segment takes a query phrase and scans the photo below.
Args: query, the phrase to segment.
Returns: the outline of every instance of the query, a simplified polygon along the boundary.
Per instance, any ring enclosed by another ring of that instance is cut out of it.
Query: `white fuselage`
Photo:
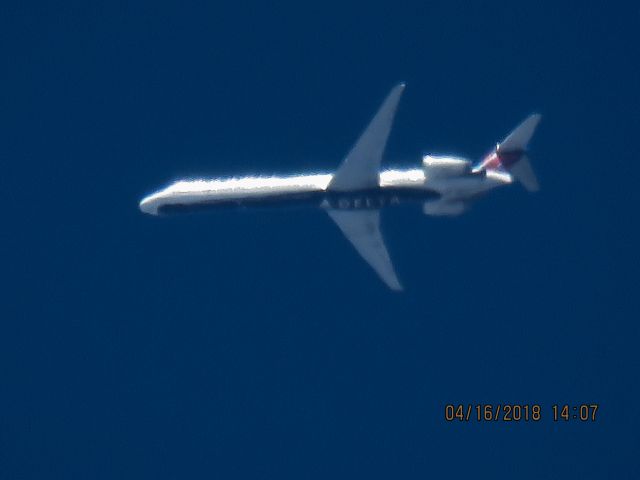
[[[423,162],[423,168],[402,170],[394,169],[380,172],[379,189],[357,192],[335,192],[327,189],[334,174],[322,174],[262,177],[245,177],[207,180],[203,179],[181,180],[144,198],[140,203],[140,208],[143,212],[155,215],[162,212],[192,207],[235,205],[253,205],[285,202],[290,203],[303,203],[311,201],[319,206],[348,209],[377,208],[400,203],[406,200],[421,201],[425,204],[425,213],[436,215],[456,215],[461,207],[450,208],[452,204],[463,202],[500,185],[511,183],[511,175],[502,171],[487,171],[480,175],[474,174],[468,169],[457,171],[427,164],[435,158],[448,158],[426,156]]]

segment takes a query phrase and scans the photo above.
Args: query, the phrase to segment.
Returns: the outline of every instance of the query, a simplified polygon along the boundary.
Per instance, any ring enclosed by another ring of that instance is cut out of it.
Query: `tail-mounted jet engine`
[[[471,162],[462,158],[443,156],[424,155],[423,160],[423,169],[427,179],[452,177],[453,176],[462,176],[471,173],[472,167]]]

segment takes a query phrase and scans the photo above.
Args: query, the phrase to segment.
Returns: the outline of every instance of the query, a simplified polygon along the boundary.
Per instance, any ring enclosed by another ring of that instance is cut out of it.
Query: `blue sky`
[[[0,324],[0,475],[4,478],[351,478],[355,477],[638,478],[639,468],[637,273],[637,156],[640,10],[631,3],[566,6],[553,3],[509,4],[488,1],[470,6],[451,2],[278,4],[215,2],[66,3],[62,6],[33,2],[4,6],[0,22],[3,54],[0,194],[4,203],[2,320]],[[330,170],[337,166],[390,87],[400,80],[408,82],[388,147],[389,164],[416,165],[422,153],[458,153],[477,160],[533,110],[544,114],[531,153],[543,190],[534,196],[516,186],[494,193],[460,219],[432,219],[411,208],[383,211],[383,229],[406,292],[400,296],[385,289],[322,211],[308,210],[237,212],[155,219],[141,215],[136,203],[150,191],[180,177]],[[443,416],[446,403],[539,403],[546,418],[536,423],[446,423]],[[552,422],[552,404],[599,403],[596,422]]]

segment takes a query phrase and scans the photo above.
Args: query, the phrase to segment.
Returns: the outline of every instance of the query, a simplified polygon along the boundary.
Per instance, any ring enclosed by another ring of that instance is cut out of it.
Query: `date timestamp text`
[[[478,422],[536,422],[549,418],[556,422],[567,422],[571,421],[586,422],[592,422],[596,421],[599,404],[580,404],[576,405],[564,404],[553,404],[550,409],[537,404],[446,404],[444,410],[444,417],[447,422],[452,422],[456,421],[467,422],[473,421]]]

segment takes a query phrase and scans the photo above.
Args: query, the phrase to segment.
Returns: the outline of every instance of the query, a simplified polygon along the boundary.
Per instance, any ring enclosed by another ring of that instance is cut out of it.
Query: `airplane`
[[[144,198],[138,205],[142,212],[155,215],[229,206],[288,205],[311,205],[325,210],[358,252],[391,290],[399,291],[403,289],[394,269],[380,230],[380,212],[382,208],[412,202],[421,202],[424,214],[434,216],[456,216],[466,211],[473,202],[490,190],[519,181],[528,191],[538,191],[539,185],[527,154],[527,146],[541,118],[539,114],[531,114],[475,166],[469,159],[452,156],[423,155],[420,168],[381,170],[381,163],[398,104],[405,87],[403,82],[392,89],[367,127],[334,173],[281,176],[252,176],[231,178],[180,180]]]

